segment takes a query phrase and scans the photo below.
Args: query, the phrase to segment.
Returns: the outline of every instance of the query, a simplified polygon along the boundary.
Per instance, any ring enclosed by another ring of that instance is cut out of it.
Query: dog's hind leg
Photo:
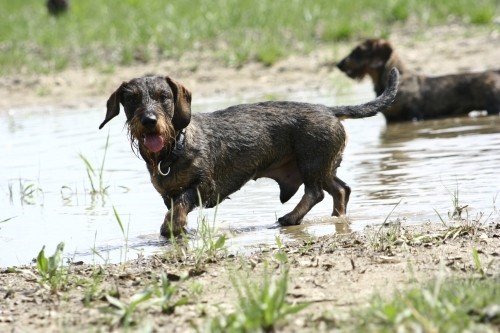
[[[332,178],[325,179],[324,189],[333,197],[334,204],[334,208],[331,216],[341,216],[346,214],[347,205],[350,197],[351,189],[345,182],[335,176]]]
[[[313,206],[322,201],[324,197],[324,193],[320,186],[314,185],[309,185],[305,184],[305,192],[299,203],[297,205],[291,212],[278,219],[278,223],[283,226],[296,225],[300,224],[304,216],[311,210]]]

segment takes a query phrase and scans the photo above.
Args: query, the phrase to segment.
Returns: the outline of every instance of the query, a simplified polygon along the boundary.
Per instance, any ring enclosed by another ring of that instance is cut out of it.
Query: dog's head
[[[119,114],[121,104],[125,112],[132,145],[149,154],[155,154],[159,152],[167,145],[171,144],[175,139],[177,132],[188,126],[191,119],[191,94],[189,90],[179,83],[169,77],[151,76],[140,77],[127,82],[123,82],[119,88],[111,94],[107,102],[107,110],[105,119],[98,128],[100,129],[113,118]]]
[[[384,66],[391,56],[393,49],[388,41],[381,39],[368,39],[353,49],[350,54],[340,61],[337,65],[338,68],[351,78],[356,79],[362,79],[371,70],[378,69]]]

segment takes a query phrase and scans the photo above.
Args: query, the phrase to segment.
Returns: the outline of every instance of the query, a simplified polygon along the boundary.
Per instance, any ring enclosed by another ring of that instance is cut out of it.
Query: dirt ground
[[[458,236],[441,226],[428,224],[401,228],[395,241],[390,243],[375,242],[379,227],[370,228],[360,233],[330,236],[263,249],[250,256],[215,257],[197,266],[189,256],[174,257],[168,254],[133,260],[123,264],[97,266],[75,263],[69,267],[69,276],[61,289],[55,292],[39,283],[40,279],[35,267],[29,266],[0,270],[0,332],[110,332],[122,330],[119,320],[123,314],[118,311],[109,314],[102,309],[112,309],[105,295],[114,295],[127,304],[137,295],[156,284],[160,275],[164,274],[178,290],[172,297],[171,305],[185,296],[187,304],[177,306],[172,313],[163,313],[158,304],[145,303],[130,312],[134,331],[173,332],[206,331],[212,318],[224,316],[236,310],[237,292],[230,278],[257,283],[262,281],[265,269],[277,276],[284,266],[283,258],[277,255],[285,253],[290,268],[287,301],[294,304],[309,303],[308,307],[279,324],[278,332],[319,332],[339,329],[339,324],[349,313],[367,306],[375,295],[389,297],[398,291],[403,291],[416,283],[422,283],[437,277],[470,277],[478,273],[472,254],[476,248],[487,276],[499,278],[500,274],[500,223],[496,222]],[[382,234],[390,233],[390,227],[383,227]]]
[[[168,254],[137,259],[123,264],[98,266],[76,263],[69,266],[67,279],[56,292],[41,283],[35,265],[0,269],[0,332],[36,332],[113,331],[121,329],[117,322],[121,315],[102,313],[101,308],[110,309],[105,294],[118,296],[125,304],[134,295],[153,285],[162,273],[179,289],[174,299],[185,296],[188,304],[178,305],[172,313],[162,313],[158,306],[139,307],[131,313],[132,319],[140,324],[133,329],[168,332],[204,331],[210,318],[229,313],[235,309],[236,293],[230,277],[247,278],[254,282],[261,280],[264,267],[278,271],[285,265],[275,256],[282,251],[287,255],[290,271],[287,301],[294,303],[311,302],[306,309],[291,317],[279,330],[288,332],[329,331],[335,328],[341,314],[367,305],[375,293],[388,296],[409,286],[411,281],[423,282],[442,274],[448,276],[470,276],[477,271],[471,252],[476,248],[488,275],[500,276],[499,254],[500,218],[497,212],[488,224],[464,235],[450,236],[441,225],[431,224],[403,228],[395,241],[385,248],[376,248],[373,243],[375,228],[348,235],[328,236],[285,245],[282,249],[266,248],[246,257],[231,256],[225,257],[215,256],[200,266],[193,263],[193,258],[187,255],[174,259]],[[270,67],[252,63],[238,69],[226,67],[202,55],[175,62],[167,60],[157,63],[116,69],[112,72],[103,73],[93,69],[71,69],[54,75],[10,76],[0,78],[0,112],[18,108],[44,106],[75,107],[104,106],[108,96],[122,81],[148,73],[168,74],[182,82],[193,91],[193,98],[225,98],[229,96],[247,97],[299,92],[304,89],[335,90],[337,82],[351,82],[331,65],[347,53],[356,43],[346,43],[339,45],[323,45],[307,56],[291,56]],[[453,26],[435,29],[416,35],[410,30],[397,32],[391,39],[410,68],[423,73],[441,74],[467,70],[474,71],[500,67],[500,34]]]

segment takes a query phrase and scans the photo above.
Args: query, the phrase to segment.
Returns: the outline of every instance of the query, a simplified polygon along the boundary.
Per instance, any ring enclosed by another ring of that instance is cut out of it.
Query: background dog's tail
[[[374,100],[364,104],[352,106],[331,107],[331,108],[335,115],[336,116],[341,119],[356,118],[361,118],[373,116],[379,112],[383,111],[389,107],[395,99],[399,82],[399,71],[395,67],[390,70],[387,83],[386,88],[382,94]]]

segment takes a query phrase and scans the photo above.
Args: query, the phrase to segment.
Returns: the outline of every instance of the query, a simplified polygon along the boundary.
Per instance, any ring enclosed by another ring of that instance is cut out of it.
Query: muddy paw
[[[160,234],[164,237],[169,238],[173,236],[173,237],[177,237],[182,235],[186,233],[185,224],[186,226],[186,222],[184,219],[174,218],[173,220],[168,212],[166,216],[160,230]]]
[[[301,223],[301,219],[295,219],[291,216],[288,214],[284,216],[279,218],[278,221],[278,222],[281,226],[285,226],[298,225]]]

